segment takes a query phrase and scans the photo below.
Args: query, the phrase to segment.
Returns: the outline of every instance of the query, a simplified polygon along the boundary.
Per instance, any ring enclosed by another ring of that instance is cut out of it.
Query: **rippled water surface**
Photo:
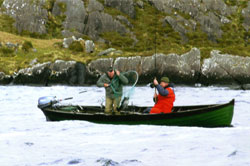
[[[176,127],[141,125],[134,126],[122,125],[108,125],[96,124],[83,121],[46,122],[45,117],[41,111],[37,108],[37,101],[40,96],[56,96],[60,98],[73,97],[73,100],[64,102],[76,104],[100,105],[104,98],[104,89],[93,86],[89,87],[77,87],[61,86],[43,87],[21,86],[0,86],[0,166],[78,166],[170,166],[186,165],[199,166],[250,166],[250,91],[235,90],[223,87],[176,87],[176,100],[175,105],[187,105],[221,103],[227,102],[234,98],[236,99],[234,116],[231,128],[211,128],[189,127]],[[154,90],[148,87],[136,87],[134,95],[129,104],[140,105],[153,105],[152,97]],[[85,90],[88,91],[80,94],[78,93]]]

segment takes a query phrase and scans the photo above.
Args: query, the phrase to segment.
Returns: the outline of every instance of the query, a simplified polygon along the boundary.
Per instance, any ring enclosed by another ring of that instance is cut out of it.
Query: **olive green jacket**
[[[108,97],[114,99],[114,98],[122,96],[123,85],[128,84],[129,81],[128,80],[121,72],[119,76],[118,76],[115,74],[113,78],[114,79],[110,79],[108,75],[106,73],[102,75],[97,82],[97,86],[100,87],[104,87],[104,83],[105,83],[109,84],[109,86],[105,88],[106,93],[106,97]]]

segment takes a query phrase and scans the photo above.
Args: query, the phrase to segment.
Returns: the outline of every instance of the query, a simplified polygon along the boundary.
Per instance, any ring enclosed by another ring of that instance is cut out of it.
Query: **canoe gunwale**
[[[123,112],[128,112],[128,114],[122,115],[114,115],[106,114],[103,112],[93,113],[73,111],[62,111],[49,108],[45,108],[41,110],[44,112],[54,112],[66,114],[83,115],[88,115],[93,116],[93,115],[112,116],[132,116],[130,115],[137,116],[159,116],[166,115],[170,116],[173,115],[175,116],[184,115],[186,116],[190,114],[191,115],[199,114],[212,111],[215,110],[225,107],[228,105],[234,105],[235,101],[233,98],[230,102],[222,104],[201,105],[196,105],[197,108],[193,109],[188,109],[184,111],[180,111],[164,114],[150,114],[146,113],[132,112],[125,111]],[[138,108],[146,108],[145,106],[139,107],[141,106],[133,106],[131,107]],[[186,108],[190,107],[190,108],[195,106],[175,106],[178,107],[186,107]],[[94,106],[93,107],[98,108],[98,106]],[[60,107],[65,107],[63,106],[62,106]],[[91,106],[88,107],[92,107],[93,106]],[[200,106],[201,108],[198,107]]]
[[[47,108],[41,109],[46,117],[47,121],[75,120],[82,120],[96,123],[105,124],[115,124],[138,125],[144,124],[149,125],[155,125],[178,126],[185,126],[208,127],[230,127],[232,121],[234,109],[234,99],[229,102],[224,104],[204,105],[200,105],[201,108],[199,108],[199,105],[193,106],[183,106],[186,108],[194,108],[196,109],[191,109],[187,111],[176,112],[165,114],[143,114],[139,113],[135,114],[117,115],[110,115],[102,113],[95,114],[89,113],[83,113],[74,111],[71,112],[54,110],[51,108]]]

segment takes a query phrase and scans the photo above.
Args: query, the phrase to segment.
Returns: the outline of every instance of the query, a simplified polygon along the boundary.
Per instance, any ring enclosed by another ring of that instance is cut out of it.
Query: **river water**
[[[52,95],[60,98],[73,97],[73,100],[63,101],[67,103],[93,105],[100,105],[104,98],[104,89],[95,86],[85,87],[56,86],[46,87],[23,86],[0,86],[0,166],[98,166],[177,166],[181,165],[204,166],[250,166],[250,90],[236,90],[225,87],[193,87],[179,86],[175,87],[176,99],[175,105],[188,105],[222,103],[227,102],[234,98],[236,99],[234,117],[232,123],[234,127],[228,128],[175,127],[142,125],[133,126],[125,125],[104,125],[81,121],[46,122],[45,116],[37,107],[37,101],[39,97]],[[138,105],[153,105],[152,97],[154,90],[145,86],[135,88],[135,92],[129,104]],[[87,92],[79,94],[80,91],[85,91]]]

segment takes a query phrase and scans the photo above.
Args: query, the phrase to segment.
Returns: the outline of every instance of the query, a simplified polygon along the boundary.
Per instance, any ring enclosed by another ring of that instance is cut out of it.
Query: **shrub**
[[[69,49],[74,52],[83,52],[83,48],[82,44],[78,41],[74,41],[69,45]]]
[[[2,5],[4,0],[0,0],[0,7]]]
[[[33,48],[33,46],[31,42],[29,41],[25,41],[22,46],[22,51],[23,49],[26,53],[27,52],[32,48]]]
[[[1,49],[0,47],[0,51],[3,55],[4,56],[8,56],[14,53],[14,50],[10,48],[4,47],[2,47]]]
[[[63,48],[63,43],[61,42],[55,42],[53,45],[54,47],[59,48]]]

